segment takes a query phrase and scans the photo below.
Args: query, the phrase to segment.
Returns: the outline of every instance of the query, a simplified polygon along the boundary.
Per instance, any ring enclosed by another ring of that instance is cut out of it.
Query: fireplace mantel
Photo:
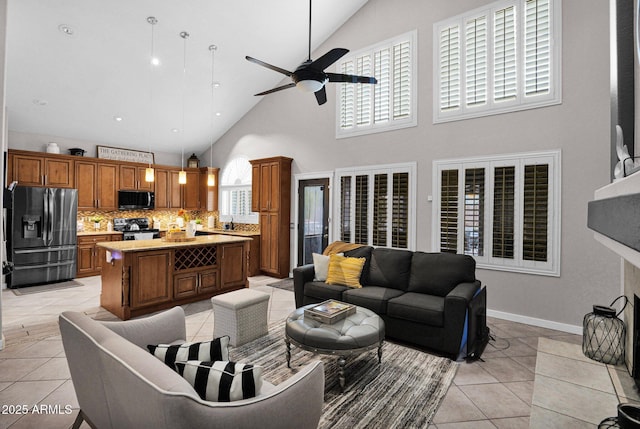
[[[594,201],[589,202],[588,227],[594,231],[594,238],[630,263],[640,268],[640,172],[622,179],[618,180],[595,191]]]
[[[635,319],[635,296],[640,296],[640,172],[614,182],[595,191],[594,201],[589,202],[588,227],[594,231],[594,238],[622,258],[622,282],[621,289],[631,304],[624,309],[623,318],[626,323],[626,344],[625,363],[631,375],[636,379],[636,383],[640,386],[640,369],[634,366],[637,345],[637,337],[634,333],[638,326]]]

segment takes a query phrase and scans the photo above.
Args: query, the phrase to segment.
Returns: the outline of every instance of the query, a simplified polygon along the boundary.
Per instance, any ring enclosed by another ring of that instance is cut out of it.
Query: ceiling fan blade
[[[269,94],[296,86],[294,82],[278,87],[255,94],[255,96],[260,96]]]
[[[314,93],[317,101],[318,103],[318,105],[323,105],[327,100],[325,87],[323,86],[322,88]]]
[[[356,83],[360,83],[377,84],[377,79],[373,77],[369,77],[352,75],[331,73],[326,73],[327,77],[329,78],[329,82],[341,82]]]
[[[348,49],[340,48],[334,48],[322,56],[311,63],[309,67],[319,70],[323,70],[325,69],[334,63],[347,53],[350,51]]]
[[[249,61],[262,66],[264,67],[283,74],[290,77],[292,74],[292,72],[286,70],[273,65],[267,63],[249,56],[244,57]]]

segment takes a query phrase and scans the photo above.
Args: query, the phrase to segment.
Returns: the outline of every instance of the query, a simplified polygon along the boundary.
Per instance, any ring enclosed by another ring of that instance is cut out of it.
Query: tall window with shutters
[[[465,119],[557,104],[562,103],[561,78],[561,45],[562,35],[561,24],[562,0],[502,0],[434,24],[434,89],[434,123]]]
[[[435,161],[434,165],[433,246],[437,251],[472,255],[476,260],[478,267],[553,276],[560,275],[560,151],[542,152]]]
[[[340,185],[339,192],[335,196],[335,205],[339,221],[335,226],[334,236],[339,237],[341,241],[384,247],[415,250],[415,179],[416,163],[409,163],[336,170],[337,181]]]
[[[416,81],[415,83],[417,60],[417,31],[412,31],[345,56],[336,66],[340,73],[353,74],[376,77],[378,83],[374,85],[343,83],[337,85],[336,137],[340,138],[385,131],[417,125],[416,108],[417,104]]]

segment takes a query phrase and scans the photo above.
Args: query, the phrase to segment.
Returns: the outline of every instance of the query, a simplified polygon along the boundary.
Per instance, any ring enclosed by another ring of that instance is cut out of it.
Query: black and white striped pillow
[[[148,345],[147,347],[152,354],[161,360],[172,369],[176,371],[175,364],[176,361],[198,360],[203,361],[229,361],[228,347],[229,341],[229,336],[224,336],[207,342],[187,343],[172,345],[168,344]]]
[[[221,402],[228,402],[255,397],[261,392],[263,367],[226,361],[205,362],[199,361],[187,361],[185,362],[176,362],[176,369],[194,388],[201,398],[208,401]]]

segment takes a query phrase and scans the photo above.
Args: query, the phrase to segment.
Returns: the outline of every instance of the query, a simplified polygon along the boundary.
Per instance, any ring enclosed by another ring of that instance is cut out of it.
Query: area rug
[[[74,280],[70,280],[61,282],[41,285],[37,286],[32,286],[22,287],[15,289],[11,289],[15,295],[19,296],[32,294],[36,293],[47,292],[55,290],[65,289],[75,287],[79,287],[83,286],[83,284]]]
[[[456,373],[457,365],[448,359],[431,355],[421,351],[387,342],[383,346],[382,363],[378,364],[377,349],[347,358],[345,391],[341,392],[338,381],[336,356],[314,354],[292,346],[291,369],[285,364],[284,321],[270,326],[268,335],[230,351],[230,359],[264,366],[264,378],[276,385],[287,379],[311,361],[322,360],[325,366],[325,392],[323,413],[319,428],[385,428],[426,428],[431,421],[444,397]]]
[[[294,289],[293,278],[286,278],[279,281],[272,283],[266,285],[268,286],[289,291],[294,291]]]

